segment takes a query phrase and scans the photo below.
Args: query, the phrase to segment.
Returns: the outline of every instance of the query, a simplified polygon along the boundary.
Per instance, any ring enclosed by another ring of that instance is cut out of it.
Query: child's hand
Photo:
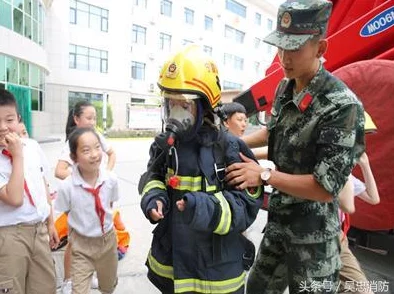
[[[19,135],[15,133],[7,133],[9,134],[5,135],[3,142],[6,149],[10,152],[13,157],[21,156],[22,154],[22,144],[21,139]]]
[[[164,218],[163,212],[163,202],[159,200],[156,200],[157,209],[153,208],[149,213],[151,219],[156,222]]]
[[[183,199],[179,200],[176,203],[178,210],[182,212],[185,210],[186,206],[186,201]]]
[[[50,248],[52,249],[56,249],[58,246],[60,242],[60,240],[56,229],[54,225],[55,224],[48,224],[48,228],[49,240]]]

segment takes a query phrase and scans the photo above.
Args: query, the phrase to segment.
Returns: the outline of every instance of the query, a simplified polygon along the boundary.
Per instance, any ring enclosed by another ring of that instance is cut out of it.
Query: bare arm
[[[379,203],[380,202],[380,198],[379,194],[373,173],[370,166],[368,157],[366,153],[364,152],[361,156],[358,164],[359,164],[360,167],[364,178],[364,182],[367,190],[361,193],[362,194],[356,195],[366,202],[370,204],[375,205]]]
[[[332,202],[334,197],[330,194],[317,182],[312,174],[300,175],[294,175],[272,170],[271,173],[271,178],[266,182],[280,191],[290,195],[297,198],[316,201],[323,202]]]
[[[346,213],[350,213],[350,214],[355,212],[355,207],[354,196],[355,198],[354,191],[354,186],[353,181],[349,178],[346,183],[339,195],[339,206],[342,211]]]
[[[68,162],[61,160],[59,160],[56,166],[55,171],[55,177],[56,177],[62,180],[68,177],[71,173],[72,172],[70,164]]]
[[[107,170],[108,169],[109,170],[113,170],[114,167],[116,162],[116,155],[115,151],[111,148],[106,152],[108,156]]]
[[[244,136],[241,137],[242,140],[247,144],[249,148],[255,148],[265,146],[267,143],[268,135],[268,131],[266,127],[264,125],[261,129],[254,132],[248,135]]]
[[[44,183],[47,197],[47,201],[50,207],[50,213],[47,219],[47,226],[49,237],[49,242],[51,249],[56,249],[60,242],[57,231],[55,227],[54,219],[53,214],[52,201],[50,196],[49,187],[49,186],[45,178],[43,178]]]
[[[271,173],[271,177],[268,181],[268,184],[285,193],[297,198],[323,202],[331,202],[334,197],[330,194],[317,182],[312,174],[302,175],[294,175],[272,170]],[[264,168],[254,161],[241,154],[241,158],[244,162],[235,163],[226,168],[226,180],[231,185],[235,186],[241,190],[250,187],[255,187],[261,185],[262,181],[260,175]]]
[[[0,189],[0,200],[7,204],[11,206],[18,207],[23,206],[24,194],[24,180],[23,161],[23,157],[22,144],[18,135],[14,133],[10,133],[5,136],[5,146],[7,150],[11,153],[12,157],[12,169],[10,177],[8,183]]]
[[[266,159],[268,158],[268,148],[269,147],[265,146],[261,148],[256,148],[252,149],[252,151],[254,155],[257,160]]]

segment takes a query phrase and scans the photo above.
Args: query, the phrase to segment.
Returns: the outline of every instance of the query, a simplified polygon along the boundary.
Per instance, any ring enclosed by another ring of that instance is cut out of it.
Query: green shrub
[[[103,102],[101,101],[93,101],[93,104],[96,110],[97,118],[97,126],[99,129],[103,129],[103,121],[102,117],[103,113]],[[113,114],[111,106],[107,102],[107,130],[111,128],[113,124]]]
[[[159,132],[160,131],[154,130],[138,130],[131,129],[127,130],[111,130],[107,131],[107,137],[110,138],[132,138],[141,137],[139,138],[145,137],[149,138],[148,137],[152,138],[156,136]]]

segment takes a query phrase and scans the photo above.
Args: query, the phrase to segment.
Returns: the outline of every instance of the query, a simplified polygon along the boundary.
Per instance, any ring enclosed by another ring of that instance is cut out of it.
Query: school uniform
[[[90,286],[90,281],[94,271],[96,271],[100,289],[103,293],[112,293],[116,287],[117,281],[117,267],[118,263],[117,254],[117,246],[116,237],[113,224],[113,211],[111,207],[111,203],[119,199],[118,192],[118,185],[116,175],[100,167],[100,172],[95,187],[92,187],[82,179],[77,163],[73,168],[72,174],[59,184],[58,194],[55,204],[55,209],[59,211],[63,211],[68,213],[69,236],[72,254],[71,275],[73,294],[84,294],[89,292]],[[101,213],[97,212],[97,204],[98,198],[101,205]],[[97,200],[93,193],[97,193]]]
[[[31,294],[56,293],[55,270],[48,238],[48,232],[46,224],[51,208],[48,203],[45,183],[43,178],[44,164],[40,155],[42,151],[37,142],[31,139],[22,139],[23,151],[24,178],[27,188],[24,189],[24,201],[20,207],[9,206],[0,200],[0,293],[8,290],[12,293],[27,293]],[[11,158],[3,153],[3,148],[0,149],[0,189],[8,184],[12,170],[12,163]]]
[[[368,288],[369,282],[359,263],[357,259],[352,252],[349,247],[347,235],[346,235],[350,225],[350,223],[347,219],[345,222],[345,214],[340,210],[340,215],[342,223],[347,222],[347,227],[342,226],[345,231],[341,231],[340,237],[340,241],[341,249],[340,256],[342,264],[339,274],[341,283],[339,289],[339,293],[348,292],[355,292],[359,293],[357,290],[358,285],[366,285],[366,289]],[[349,179],[352,181],[354,191],[353,193],[354,197],[366,191],[366,187],[364,183],[350,173]],[[370,291],[364,291],[369,293]]]

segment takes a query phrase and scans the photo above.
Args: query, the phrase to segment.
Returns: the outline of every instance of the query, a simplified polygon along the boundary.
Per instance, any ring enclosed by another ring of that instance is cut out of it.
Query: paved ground
[[[121,199],[118,204],[123,220],[131,235],[131,242],[129,250],[124,258],[120,261],[118,270],[119,282],[115,294],[151,294],[160,293],[150,283],[146,277],[145,259],[151,242],[151,232],[154,227],[146,220],[141,211],[139,205],[140,197],[137,191],[137,186],[140,175],[145,169],[148,158],[148,152],[151,139],[141,139],[137,140],[113,140],[111,142],[117,154],[117,163],[114,171],[118,174]],[[388,281],[390,288],[394,286],[394,258],[390,258],[357,248],[356,251],[357,256],[366,270],[370,280],[379,281]],[[266,212],[261,210],[256,221],[248,231],[248,235],[254,242],[258,246],[262,236],[261,232],[266,222]],[[49,160],[51,168],[54,169],[57,158],[65,141],[56,141],[58,142],[44,143],[41,144]],[[56,258],[58,265],[59,273],[62,273],[61,253],[57,253]],[[97,291],[92,289],[92,293],[100,293]]]

